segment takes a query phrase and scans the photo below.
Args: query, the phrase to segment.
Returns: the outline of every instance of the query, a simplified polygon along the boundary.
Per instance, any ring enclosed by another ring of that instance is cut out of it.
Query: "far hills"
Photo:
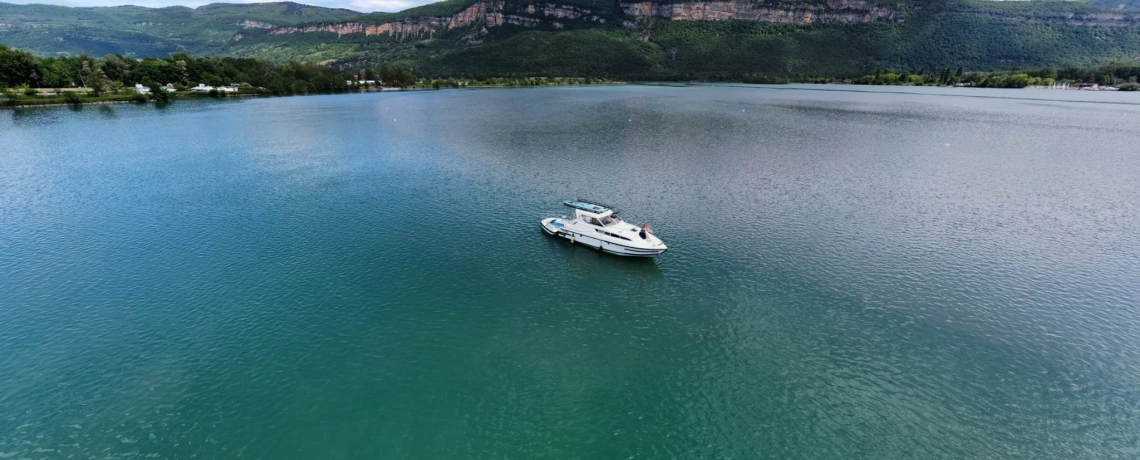
[[[415,68],[417,73],[438,77],[537,76],[596,76],[638,78],[741,78],[749,76],[856,75],[884,68],[926,70],[963,67],[967,70],[1009,70],[1014,68],[1089,66],[1119,61],[1140,66],[1140,0],[1048,1],[999,2],[975,0],[762,0],[633,2],[614,0],[448,0],[394,13],[363,13],[288,3],[244,4],[213,4],[194,9],[181,7],[151,9],[139,7],[78,8],[0,3],[0,43],[42,55],[62,53],[117,54],[136,57],[163,56],[178,52],[200,55],[248,57],[325,63],[351,69],[397,63]]]
[[[110,53],[141,57],[152,56],[168,56],[176,51],[197,54],[221,54],[236,32],[248,27],[289,25],[310,22],[343,21],[358,17],[361,13],[349,10],[324,8],[288,2],[276,3],[242,4],[217,3],[194,8],[179,6],[156,8],[133,6],[95,7],[69,7],[39,4],[21,5],[0,3],[0,44],[46,56],[58,53],[83,53],[100,56]]]

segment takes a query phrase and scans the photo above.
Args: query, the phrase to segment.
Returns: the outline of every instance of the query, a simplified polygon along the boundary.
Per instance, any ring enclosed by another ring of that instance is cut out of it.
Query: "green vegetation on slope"
[[[739,79],[752,75],[793,77],[806,75],[854,76],[882,68],[933,69],[964,67],[971,70],[990,71],[1026,67],[1084,67],[1121,61],[1135,61],[1140,54],[1140,28],[1112,27],[1081,27],[972,17],[954,12],[937,17],[918,17],[899,24],[863,24],[847,26],[770,24],[733,21],[656,21],[648,32],[646,41],[639,40],[638,32],[616,27],[565,31],[535,30],[489,38],[484,44],[454,47],[443,37],[418,50],[403,45],[379,44],[374,49],[364,44],[358,53],[374,61],[398,59],[431,75],[478,74],[641,76],[662,79]]]
[[[113,53],[140,57],[169,55],[175,52],[189,52],[197,54],[212,54],[226,45],[246,20],[275,25],[289,25],[308,22],[341,21],[357,17],[360,13],[348,10],[323,8],[287,2],[282,3],[232,4],[212,4],[193,9],[179,6],[154,9],[135,6],[76,8],[36,4],[26,5],[0,4],[0,41],[14,47],[43,55],[88,53],[98,55]]]
[[[576,77],[593,76],[611,77],[649,73],[661,66],[662,55],[659,48],[650,43],[638,40],[618,30],[610,29],[588,29],[557,32],[528,30],[512,34],[485,46],[472,47],[459,52],[447,52],[438,58],[414,59],[408,62],[416,64],[417,71],[432,76],[467,75],[482,78],[493,76],[538,76],[551,75]]]
[[[363,15],[357,18],[357,21],[374,24],[386,23],[409,18],[432,17],[449,16],[458,13],[474,3],[478,0],[444,0],[408,9],[395,13],[372,13]]]
[[[1100,10],[1082,2],[988,2],[965,0],[903,2],[892,0],[875,1],[901,11],[903,21],[842,25],[820,24],[799,25],[738,21],[672,21],[656,17],[631,20],[622,13],[601,13],[607,20],[603,23],[562,18],[557,28],[548,20],[530,28],[508,25],[484,28],[482,23],[454,29],[437,29],[430,38],[421,39],[357,34],[305,33],[274,35],[252,30],[241,42],[229,44],[226,54],[273,59],[295,59],[346,66],[398,63],[414,67],[424,74],[440,77],[463,75],[573,76],[587,75],[620,78],[739,80],[750,78],[800,79],[806,76],[854,77],[883,68],[934,69],[963,67],[977,71],[1007,70],[1019,67],[1082,67],[1140,59],[1140,23],[1126,27],[1065,24],[1063,18]],[[400,18],[447,16],[468,7],[474,0],[450,0],[392,15],[375,15],[378,23]],[[519,13],[530,0],[510,0],[503,11]],[[778,4],[826,4],[825,0],[781,0]],[[563,3],[582,4],[602,0],[581,0]],[[540,12],[528,16],[542,19]]]
[[[1091,0],[1090,4],[1097,7],[1107,9],[1132,10],[1140,10],[1140,0]]]

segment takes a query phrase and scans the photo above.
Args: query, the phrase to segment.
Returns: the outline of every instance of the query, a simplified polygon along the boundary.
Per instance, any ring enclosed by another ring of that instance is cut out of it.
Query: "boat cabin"
[[[613,225],[621,221],[618,219],[613,215],[612,211],[607,211],[603,213],[599,214],[592,213],[578,210],[575,217],[586,223],[597,226],[602,227]]]
[[[572,201],[566,200],[564,204],[575,209],[575,217],[583,222],[600,227],[607,227],[621,222],[612,208],[603,205],[581,201]]]

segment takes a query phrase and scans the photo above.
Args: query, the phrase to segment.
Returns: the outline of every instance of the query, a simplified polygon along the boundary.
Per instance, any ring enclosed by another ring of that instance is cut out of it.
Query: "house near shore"
[[[150,94],[151,92],[150,88],[144,85],[140,84],[135,84],[134,87],[135,92],[139,94]],[[160,87],[162,91],[172,93],[176,91],[176,88],[171,84],[169,83]]]
[[[231,93],[235,93],[239,91],[239,84],[235,83],[228,84],[230,85],[214,87],[199,83],[197,86],[190,88],[190,91],[197,92],[206,92],[213,91]]]

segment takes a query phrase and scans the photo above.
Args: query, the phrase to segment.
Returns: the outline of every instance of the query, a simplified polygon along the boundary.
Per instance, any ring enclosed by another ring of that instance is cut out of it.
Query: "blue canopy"
[[[610,209],[610,208],[597,204],[590,203],[578,200],[579,201],[564,200],[564,205],[570,207],[594,213],[601,213]]]

